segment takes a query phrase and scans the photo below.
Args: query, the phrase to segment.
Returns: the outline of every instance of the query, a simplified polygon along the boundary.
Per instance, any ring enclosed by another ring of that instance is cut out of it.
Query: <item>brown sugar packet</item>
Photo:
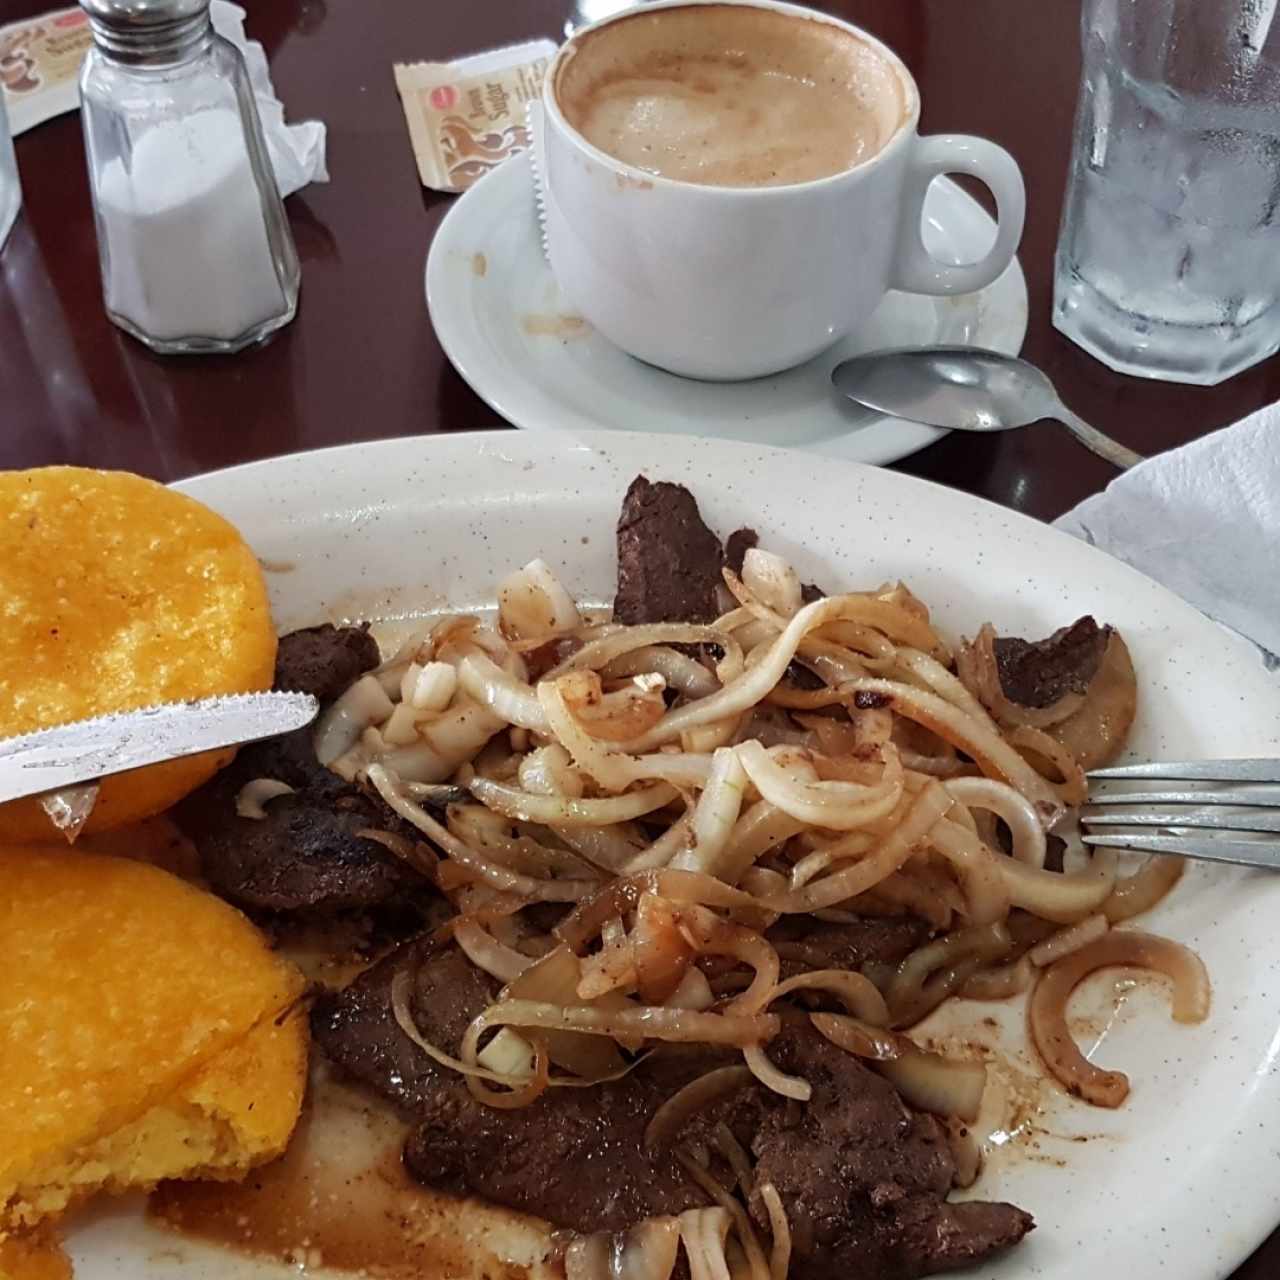
[[[423,62],[394,65],[395,82],[401,98],[422,185],[444,192],[462,192],[507,157],[529,148],[530,137],[526,122],[526,105],[539,95],[544,73],[557,47],[551,40],[541,39],[448,62]]]

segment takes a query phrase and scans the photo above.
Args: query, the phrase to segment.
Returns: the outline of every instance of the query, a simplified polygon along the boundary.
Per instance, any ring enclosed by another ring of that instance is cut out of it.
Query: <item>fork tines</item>
[[[1171,853],[1193,858],[1280,869],[1280,784],[1280,758],[1150,763],[1095,770],[1087,776],[1097,784],[1079,815],[1085,844],[1138,851]],[[1170,781],[1196,784],[1179,788],[1149,789],[1142,784]],[[1130,784],[1114,790],[1112,784]]]
[[[1143,763],[1092,770],[1086,775],[1091,779],[1166,780],[1198,780],[1228,782],[1280,783],[1280,758],[1249,758],[1195,761]]]

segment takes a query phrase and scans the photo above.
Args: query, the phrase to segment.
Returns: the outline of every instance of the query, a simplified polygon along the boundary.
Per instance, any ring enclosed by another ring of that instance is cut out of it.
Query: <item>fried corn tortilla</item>
[[[194,500],[136,475],[63,467],[0,474],[0,604],[7,638],[0,652],[0,738],[69,721],[160,702],[263,689],[270,685],[276,646],[263,577],[254,554],[229,522]],[[103,784],[87,830],[108,830],[162,812],[213,774],[230,753],[208,753],[111,777]],[[33,799],[0,805],[0,842],[45,841],[51,837],[50,822]]]
[[[287,1016],[304,987],[299,971],[269,950],[259,931],[237,911],[206,893],[146,863],[57,848],[0,848],[0,1027],[0,1134],[0,1234],[37,1223],[99,1188],[114,1190],[151,1185],[161,1177],[234,1176],[281,1151],[297,1116],[305,1077],[306,1037],[303,1018]]]

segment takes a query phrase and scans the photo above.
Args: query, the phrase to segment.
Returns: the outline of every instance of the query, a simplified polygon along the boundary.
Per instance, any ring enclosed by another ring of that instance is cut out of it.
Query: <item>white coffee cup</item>
[[[985,139],[958,135],[918,136],[919,90],[903,62],[881,42],[852,25],[809,9],[772,0],[727,0],[735,6],[762,8],[845,29],[876,50],[900,80],[905,108],[898,130],[867,160],[832,176],[785,186],[710,186],[653,175],[598,150],[569,123],[557,100],[558,71],[590,33],[640,11],[687,7],[699,0],[658,0],[580,29],[562,46],[546,72],[541,98],[544,118],[540,163],[551,266],[566,300],[609,340],[635,357],[675,373],[700,379],[729,380],[768,375],[807,360],[864,324],[891,288],[935,296],[971,292],[992,282],[1012,261],[1023,230],[1026,194],[1018,165],[1004,149]],[[965,173],[985,182],[996,200],[998,225],[995,243],[983,259],[963,266],[941,262],[926,249],[921,236],[923,201],[932,179],[947,173]]]

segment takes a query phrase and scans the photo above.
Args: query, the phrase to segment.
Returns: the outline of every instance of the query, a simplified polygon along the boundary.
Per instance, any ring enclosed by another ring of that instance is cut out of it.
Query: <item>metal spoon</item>
[[[1062,423],[1087,448],[1122,470],[1142,460],[1142,456],[1092,427],[1065,406],[1047,376],[1032,364],[1011,355],[972,347],[940,346],[869,352],[841,362],[831,373],[834,386],[855,402],[885,414],[932,426],[977,432],[1005,431],[1050,418]]]

